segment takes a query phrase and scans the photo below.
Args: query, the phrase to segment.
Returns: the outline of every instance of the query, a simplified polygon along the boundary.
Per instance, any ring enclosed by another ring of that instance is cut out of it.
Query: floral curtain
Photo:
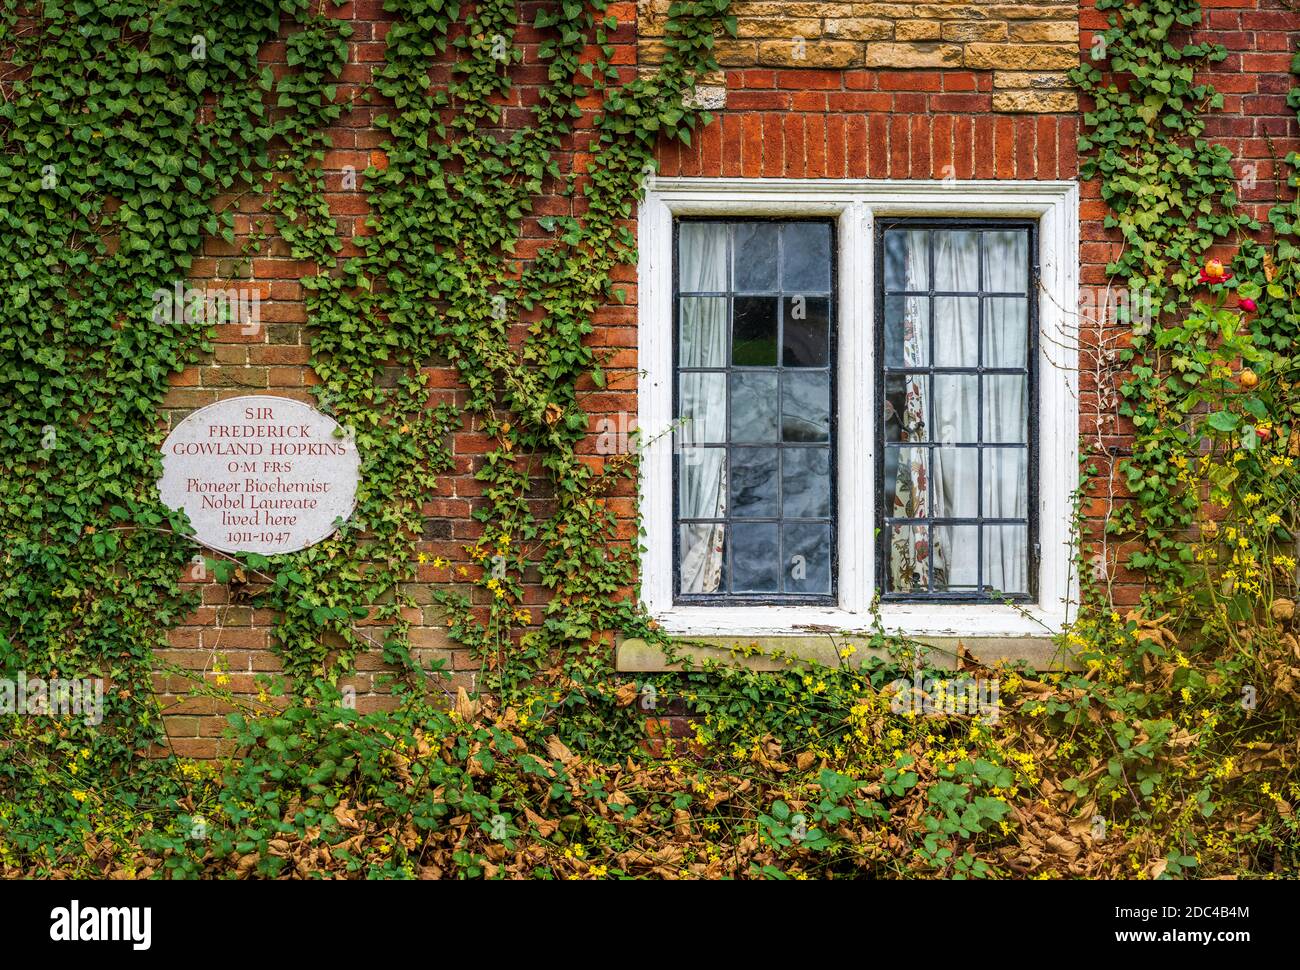
[[[1027,447],[955,447],[983,442],[1023,444],[1029,382],[1024,376],[940,373],[906,375],[902,414],[893,415],[901,429],[891,515],[909,518],[1028,518]],[[902,364],[906,367],[975,367],[982,359],[986,367],[1024,368],[1028,344],[1027,297],[984,297],[984,358],[980,358],[980,292],[1024,293],[1027,279],[1027,235],[1023,232],[941,231],[916,230],[904,232],[906,290],[930,290],[929,273],[934,272],[933,290],[948,296],[905,298],[902,322]],[[900,524],[892,527],[889,539],[891,590],[928,590],[927,564],[932,565],[934,590],[991,588],[1015,593],[1028,590],[1025,525]],[[906,447],[906,442],[932,442],[936,447]],[[981,284],[980,236],[983,240],[984,279]],[[932,270],[928,246],[934,246]]]

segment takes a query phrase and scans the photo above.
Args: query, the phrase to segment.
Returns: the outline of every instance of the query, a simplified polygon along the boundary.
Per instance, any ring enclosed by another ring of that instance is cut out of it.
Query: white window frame
[[[881,603],[878,611],[887,632],[919,636],[1015,637],[1051,635],[1061,630],[1078,595],[1071,535],[1073,497],[1078,475],[1077,321],[1078,187],[1074,181],[939,181],[674,178],[652,180],[639,211],[638,311],[640,467],[639,498],[644,532],[640,572],[642,602],[666,632],[694,636],[773,636],[871,629],[875,569],[875,462],[874,221],[877,216],[972,217],[1030,217],[1039,221],[1038,496],[1037,518],[1040,553],[1037,602],[1017,604]],[[673,338],[673,220],[683,216],[834,217],[838,244],[837,367],[838,565],[836,606],[774,605],[715,606],[673,603]]]

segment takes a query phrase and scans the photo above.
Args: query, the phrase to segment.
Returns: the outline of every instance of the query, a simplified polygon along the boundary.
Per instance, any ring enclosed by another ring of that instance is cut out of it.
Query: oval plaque
[[[333,534],[336,520],[348,518],[354,507],[360,460],[353,439],[335,434],[340,427],[332,418],[301,402],[281,397],[254,394],[220,401],[192,412],[173,429],[163,445],[163,475],[158,486],[162,500],[169,507],[186,510],[199,542],[217,551],[271,554],[299,551]]]

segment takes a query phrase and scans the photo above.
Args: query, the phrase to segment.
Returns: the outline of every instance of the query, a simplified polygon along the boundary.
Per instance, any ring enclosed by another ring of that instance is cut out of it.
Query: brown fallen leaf
[[[691,817],[689,813],[684,810],[679,809],[674,811],[674,831],[679,838],[685,839],[689,839],[691,834]]]
[[[550,735],[546,741],[546,746],[548,755],[566,765],[573,761],[575,757],[571,751],[556,735]]]
[[[531,809],[525,809],[525,816],[530,823],[535,827],[539,835],[543,838],[548,838],[554,834],[559,826],[558,821],[545,819],[536,813]]]
[[[470,698],[463,687],[458,687],[455,705],[455,710],[458,716],[467,723],[475,720],[481,710],[481,706],[479,702]]]
[[[1078,857],[1081,851],[1081,847],[1076,843],[1059,835],[1051,835],[1046,840],[1046,844],[1057,853],[1065,857],[1071,861]]]
[[[359,824],[354,816],[348,809],[348,799],[343,799],[336,806],[333,813],[334,817],[341,827],[350,831],[354,831],[360,828]]]
[[[615,692],[615,702],[617,707],[626,707],[633,703],[639,694],[638,688],[635,682],[630,681],[621,685]]]

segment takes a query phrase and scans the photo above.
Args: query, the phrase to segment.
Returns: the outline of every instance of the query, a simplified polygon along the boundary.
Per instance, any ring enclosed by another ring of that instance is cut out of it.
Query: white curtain
[[[985,463],[982,496],[979,475],[980,450],[947,446],[979,442],[980,380],[972,374],[939,374],[933,376],[933,393],[922,374],[906,378],[906,412],[902,420],[904,440],[932,440],[940,445],[931,452],[920,448],[901,451],[894,503],[896,516],[943,518],[1027,517],[1028,502],[1025,448],[983,449]],[[925,526],[897,526],[891,536],[891,576],[897,591],[926,589],[926,554],[932,555],[935,590],[973,588],[979,580],[979,547],[974,526],[935,525],[927,536]],[[935,297],[932,309],[934,367],[975,367],[979,361],[978,297]],[[1022,297],[985,299],[985,366],[1024,367],[1027,335],[1026,300]],[[984,526],[983,585],[1007,592],[1027,591],[1025,526]],[[933,234],[935,291],[979,292],[979,233],[970,231],[937,231]],[[984,377],[984,441],[1023,442],[1027,384],[1024,377]],[[985,291],[1025,291],[1025,233],[1011,231],[985,234]],[[903,337],[905,366],[926,366],[931,351],[923,298],[906,300]],[[906,285],[909,290],[928,289],[929,265],[924,231],[907,232]],[[926,432],[932,404],[934,428]]]
[[[724,517],[727,499],[726,448],[691,447],[697,444],[726,442],[726,373],[688,373],[680,375],[681,426],[678,431],[682,519]],[[726,297],[682,297],[680,308],[679,367],[726,367],[728,335]],[[727,288],[727,227],[708,223],[683,223],[679,230],[679,292],[724,292]],[[725,533],[722,523],[686,524],[681,527],[680,581],[682,593],[717,593],[721,579]]]
[[[897,591],[924,590],[927,585],[926,571],[929,549],[927,530],[924,526],[901,525],[892,527],[890,542],[891,589]],[[899,448],[893,516],[925,519],[930,516],[930,474],[928,452],[925,448]],[[909,368],[929,365],[929,340],[924,298],[905,298],[902,341],[904,366]],[[925,441],[928,437],[928,396],[923,375],[906,375],[903,414],[898,415],[901,441]],[[928,289],[928,262],[925,231],[908,231],[906,235],[905,288],[910,291]]]
[[[984,449],[984,514],[992,517],[1027,519],[1029,512],[1028,448]],[[1028,299],[1007,297],[985,300],[985,366],[1026,367],[1028,346]],[[1028,593],[1028,531],[1025,525],[984,527],[984,551],[983,584],[1005,593]],[[1027,442],[1028,378],[1020,376],[985,377],[985,441]],[[1028,285],[1027,234],[1020,230],[984,233],[986,291],[1025,293]]]

